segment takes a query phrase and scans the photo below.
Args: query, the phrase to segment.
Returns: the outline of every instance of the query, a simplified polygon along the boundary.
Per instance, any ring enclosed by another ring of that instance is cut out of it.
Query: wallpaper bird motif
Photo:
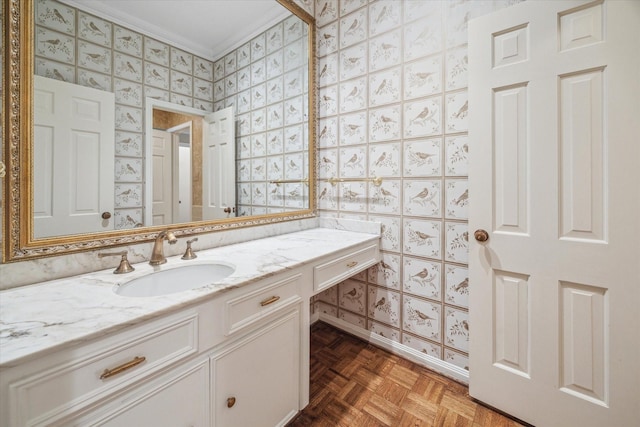
[[[287,183],[281,186],[268,182],[280,179],[302,179],[306,178],[304,165],[308,158],[304,153],[308,145],[308,112],[304,100],[309,89],[306,68],[306,29],[297,18],[288,18],[254,37],[213,64],[213,90],[214,111],[233,105],[238,112],[237,123],[238,145],[237,150],[239,211],[248,215],[296,210],[306,206],[307,187],[299,183]]]
[[[349,310],[338,293],[318,301],[318,311],[346,321],[422,353],[468,370],[468,298],[470,287],[467,268],[469,235],[467,222],[469,205],[468,156],[473,144],[467,136],[469,111],[467,88],[467,24],[469,19],[507,6],[520,0],[476,2],[472,1],[362,0],[316,0],[319,105],[317,166],[320,179],[333,176],[361,178],[383,177],[382,185],[352,183],[346,188],[320,181],[318,188],[318,207],[322,216],[350,218],[381,222],[382,262],[371,268],[365,277],[350,279],[365,284],[367,289],[362,302],[369,308],[365,314]],[[392,295],[398,295],[398,304],[393,302]]]

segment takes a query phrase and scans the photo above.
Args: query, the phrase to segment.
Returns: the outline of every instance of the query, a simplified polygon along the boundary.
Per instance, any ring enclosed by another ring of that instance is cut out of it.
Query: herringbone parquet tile
[[[516,427],[520,424],[475,402],[469,397],[467,387],[444,377],[414,363],[376,347],[322,322],[317,322],[311,328],[310,403],[287,427],[323,426],[330,427],[375,427],[379,426],[398,427],[453,426],[460,427]]]

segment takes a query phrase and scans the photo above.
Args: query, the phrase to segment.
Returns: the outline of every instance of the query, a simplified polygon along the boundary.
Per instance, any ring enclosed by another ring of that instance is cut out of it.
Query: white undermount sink
[[[148,297],[157,296],[175,293],[210,285],[227,277],[235,271],[235,267],[229,264],[215,263],[208,263],[206,264],[197,264],[172,268],[148,274],[117,286],[114,290],[117,295],[132,297]]]

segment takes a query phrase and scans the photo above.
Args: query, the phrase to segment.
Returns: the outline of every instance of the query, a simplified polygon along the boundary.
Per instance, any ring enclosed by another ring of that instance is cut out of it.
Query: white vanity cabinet
[[[295,416],[299,409],[300,371],[300,311],[296,309],[237,341],[211,357],[213,393],[212,399],[213,405],[214,425],[220,427],[281,426]]]
[[[150,319],[127,327],[127,321],[113,322],[114,327],[103,330],[90,330],[95,322],[80,314],[82,328],[73,344],[69,341],[55,351],[51,346],[0,366],[0,427],[44,426],[179,427],[270,427],[286,425],[309,401],[309,352],[310,300],[313,295],[376,264],[379,260],[379,241],[367,237],[360,242],[313,257],[303,258],[294,266],[277,268],[271,275],[261,273],[253,283],[251,277],[239,285],[217,290],[164,310],[147,313]],[[147,299],[141,298],[135,304],[127,303],[134,310],[144,309]],[[124,308],[104,314],[115,317],[127,315]],[[47,314],[53,318],[65,319],[60,309]],[[87,300],[85,305],[95,311],[96,302]],[[68,328],[79,328],[79,323],[69,322]],[[292,243],[299,246],[300,241],[293,238]],[[274,268],[269,262],[263,269]],[[87,339],[87,329],[94,333]]]
[[[1,397],[3,403],[0,426],[95,426],[134,427],[179,426],[191,427],[226,426],[272,426],[283,424],[294,416],[300,408],[301,359],[308,356],[308,351],[301,351],[301,288],[304,276],[308,281],[309,275],[295,271],[217,294],[210,300],[166,317],[124,330],[86,344],[67,349],[2,372],[0,378],[9,398]],[[227,400],[234,395],[237,400],[233,408],[227,408]]]
[[[302,303],[303,285],[309,281],[309,275],[303,269],[266,281],[260,285],[224,298],[224,332],[231,340],[211,354],[212,401],[213,425],[219,427],[275,426],[284,425],[302,408],[301,402],[300,385],[303,378],[301,367],[308,366],[308,344],[303,351],[301,344],[303,309]]]
[[[0,374],[2,389],[0,417],[0,426],[53,426],[86,425],[86,422],[74,421],[82,412],[89,412],[106,404],[117,395],[156,377],[198,353],[198,311],[187,310],[152,322],[137,326],[79,346],[68,348],[13,368],[4,368]]]

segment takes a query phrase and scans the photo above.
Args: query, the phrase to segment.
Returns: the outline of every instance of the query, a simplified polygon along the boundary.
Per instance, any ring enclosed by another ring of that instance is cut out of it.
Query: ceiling
[[[169,42],[174,46],[211,60],[215,60],[242,44],[291,13],[274,0],[60,0],[63,2],[165,42]]]

